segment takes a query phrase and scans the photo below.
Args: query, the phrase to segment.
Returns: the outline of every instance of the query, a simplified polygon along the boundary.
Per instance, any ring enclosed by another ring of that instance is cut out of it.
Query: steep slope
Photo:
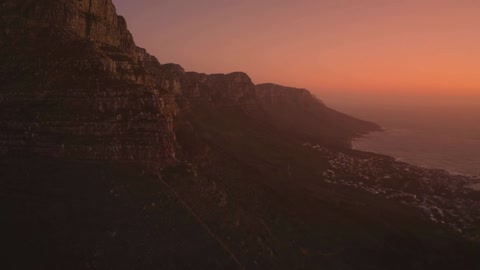
[[[169,162],[174,160],[175,136],[173,132],[173,117],[176,112],[176,101],[183,110],[188,110],[191,104],[204,105],[203,110],[215,106],[246,106],[254,110],[263,109],[280,125],[306,139],[323,138],[324,143],[347,142],[351,137],[376,127],[371,124],[359,121],[331,110],[304,94],[300,100],[293,91],[291,96],[284,95],[287,91],[280,89],[266,89],[267,85],[255,87],[246,74],[240,73],[207,75],[191,72],[185,73],[182,67],[172,64],[160,65],[157,60],[143,49],[136,46],[123,18],[116,15],[112,1],[62,1],[58,0],[38,1],[4,1],[2,3],[0,24],[3,36],[0,42],[0,59],[3,64],[0,69],[0,80],[2,84],[0,118],[2,153],[6,155],[37,155],[83,159],[96,159],[153,162]],[[284,99],[272,98],[272,93]]]
[[[478,266],[474,254],[480,250],[478,245],[463,240],[443,227],[431,223],[421,210],[352,186],[332,184],[328,180],[333,160],[329,153],[333,152],[344,158],[352,156],[353,161],[359,156],[359,164],[377,158],[386,163],[385,168],[396,165],[393,159],[365,153],[359,153],[348,150],[339,151],[336,142],[333,148],[328,148],[325,137],[312,135],[311,139],[324,143],[321,151],[304,146],[303,136],[295,132],[289,132],[276,121],[271,121],[275,115],[258,104],[254,111],[251,106],[221,106],[225,101],[223,100],[206,110],[193,106],[191,110],[178,112],[176,123],[176,132],[179,145],[177,152],[179,159],[187,161],[181,166],[167,168],[164,172],[165,179],[205,222],[215,234],[225,242],[246,269],[440,269],[446,265],[467,269],[473,269]],[[354,171],[361,169],[348,164],[351,160],[346,160],[336,173],[353,174],[346,176],[353,181],[365,181],[363,177],[371,177],[371,181],[384,176],[381,171],[378,175],[354,175]],[[404,186],[406,174],[392,170],[393,175],[389,180],[389,185]],[[214,89],[205,87],[203,93],[215,93]],[[298,102],[302,105],[309,106],[308,102]],[[314,117],[310,121],[322,122]],[[304,117],[313,117],[308,112]],[[459,248],[452,251],[452,245]],[[241,86],[235,91],[243,91]]]
[[[256,86],[256,92],[257,98],[261,105],[269,114],[274,122],[285,132],[289,132],[302,139],[308,141],[330,145],[338,145],[349,146],[352,138],[368,132],[381,129],[378,125],[364,121],[359,120],[329,108],[305,89],[301,89],[282,86],[274,84],[262,84]]]
[[[144,50],[136,46],[122,18],[117,16],[111,0],[42,0],[2,0],[0,14],[0,84],[0,199],[2,243],[8,247],[1,269],[407,269],[478,269],[479,246],[432,222],[417,208],[356,188],[331,182],[344,180],[332,177],[332,153],[341,157],[336,173],[350,181],[363,181],[365,176],[357,175],[356,158],[369,161],[374,158],[393,166],[396,162],[385,157],[348,150],[347,143],[351,137],[375,128],[373,124],[354,119],[327,108],[306,91],[271,85],[257,86],[242,72],[210,75],[184,71],[182,67],[174,64],[162,65]],[[381,181],[384,186],[405,186],[405,174],[400,170],[389,180]],[[306,140],[323,146],[305,145]]]
[[[227,74],[213,74],[209,75],[195,72],[186,72],[181,86],[182,94],[176,96],[177,102],[179,104],[181,111],[188,111],[193,109],[198,110],[217,110],[221,108],[245,107],[258,107],[257,105],[254,84],[247,74],[242,72],[238,72]]]
[[[114,6],[110,0],[96,1],[62,1],[58,0],[26,1],[2,1],[0,26],[2,35],[0,42],[0,82],[2,86],[0,94],[0,135],[1,155],[42,156],[82,159],[113,160],[155,162],[160,165],[171,162],[174,158],[175,136],[173,132],[173,118],[176,108],[171,89],[163,89],[165,78],[158,75],[164,69],[155,58],[136,46],[123,18],[116,15]]]

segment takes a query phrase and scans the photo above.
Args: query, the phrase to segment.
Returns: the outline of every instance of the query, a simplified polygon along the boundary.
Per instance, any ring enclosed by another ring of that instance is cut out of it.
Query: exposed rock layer
[[[136,46],[123,18],[117,15],[111,0],[91,1],[72,1],[49,0],[45,1],[3,1],[0,21],[4,36],[1,43],[1,57],[0,80],[2,84],[0,115],[0,137],[1,153],[8,155],[36,155],[85,159],[122,160],[147,162],[153,162],[161,166],[174,160],[175,136],[173,132],[173,118],[176,112],[176,106],[173,95],[175,83],[171,83],[163,74],[170,69],[169,65],[162,67],[157,60],[143,49]]]
[[[150,161],[160,164],[174,160],[175,154],[175,135],[173,129],[173,119],[178,107],[182,113],[204,110],[221,112],[226,109],[240,107],[246,111],[257,113],[257,117],[268,117],[265,113],[258,115],[262,110],[261,105],[282,125],[297,132],[305,132],[305,126],[290,126],[291,119],[278,117],[272,106],[285,106],[285,112],[307,105],[310,114],[320,110],[330,113],[318,118],[318,122],[305,123],[319,126],[311,136],[316,136],[333,125],[345,129],[335,133],[334,136],[340,135],[342,140],[371,128],[362,122],[350,119],[344,123],[334,123],[338,117],[312,97],[308,91],[296,89],[267,91],[261,86],[256,88],[246,73],[217,74],[209,75],[185,71],[181,66],[174,64],[162,65],[144,49],[136,46],[123,18],[117,15],[111,0],[68,0],[20,1],[6,0],[1,3],[2,7],[0,25],[3,37],[0,42],[2,66],[0,70],[0,81],[4,89],[0,94],[1,126],[0,143],[4,154],[40,154],[49,156],[91,159]],[[345,127],[353,123],[362,127],[352,131]],[[312,115],[298,114],[294,117],[308,117]]]
[[[188,72],[176,64],[162,65],[143,49],[136,47],[123,19],[116,15],[111,1],[68,1],[52,0],[34,1],[2,0],[0,4],[0,163],[0,205],[4,218],[1,230],[8,234],[4,242],[9,248],[5,269],[316,269],[439,269],[447,264],[459,269],[478,269],[479,247],[455,237],[410,208],[391,200],[353,189],[367,172],[379,172],[370,162],[359,162],[327,145],[344,146],[350,137],[377,127],[329,109],[307,91],[270,84],[255,86],[245,73],[207,75]],[[150,175],[144,164],[129,166],[115,162],[120,160],[147,162],[164,168],[159,175]],[[401,168],[396,177],[381,179],[382,184],[404,183]],[[322,144],[314,150],[301,146],[306,140]],[[13,155],[51,157],[57,158],[15,159]],[[351,188],[334,185],[337,182],[351,184]],[[77,162],[81,158],[97,162]],[[164,166],[175,160],[175,166]]]
[[[223,110],[235,107],[240,107],[244,109],[248,109],[252,107],[258,107],[256,100],[255,87],[248,75],[242,72],[238,72],[227,74],[215,74],[209,75],[201,73],[191,72],[186,72],[183,77],[181,87],[181,95],[177,95],[177,101],[180,107],[183,112],[188,112],[192,110]]]

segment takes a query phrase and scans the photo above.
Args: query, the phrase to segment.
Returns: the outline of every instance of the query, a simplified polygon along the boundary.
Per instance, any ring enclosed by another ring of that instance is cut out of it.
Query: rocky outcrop
[[[261,84],[257,85],[255,89],[257,97],[262,104],[269,105],[277,105],[292,107],[303,106],[307,105],[312,106],[320,106],[324,107],[323,103],[314,96],[307,90],[298,88],[287,87],[275,84]]]
[[[9,22],[20,19],[19,15],[23,17],[21,20],[23,24],[34,23],[32,26],[55,28],[59,28],[80,39],[87,39],[99,43],[114,47],[127,52],[133,53],[135,49],[135,45],[132,37],[127,28],[126,22],[124,18],[117,15],[115,8],[111,0],[44,0],[40,1],[28,0],[5,0],[1,3],[4,17],[4,21]],[[6,30],[7,33],[26,29],[15,29],[15,25],[11,24]]]
[[[242,72],[236,72],[228,74],[213,74],[209,75],[201,73],[191,72],[187,72],[183,77],[181,95],[177,96],[177,100],[181,108],[187,111],[191,110],[191,106],[201,106],[208,109],[221,109],[237,107],[247,109],[253,106],[257,106],[255,91],[255,87],[252,81],[248,75]]]
[[[176,77],[171,77],[170,66],[163,66],[143,49],[136,46],[123,18],[117,15],[111,0],[79,0],[11,1],[2,1],[0,26],[2,37],[0,44],[0,80],[2,87],[0,94],[0,154],[11,156],[20,155],[34,155],[81,159],[136,161],[151,162],[160,166],[172,162],[175,158],[175,135],[173,131],[173,118],[176,112],[174,96]]]
[[[129,80],[150,87],[161,85],[162,76],[159,75],[163,69],[155,57],[147,53],[145,49],[137,47],[127,27],[125,19],[117,14],[111,0],[71,0],[67,1],[57,0],[32,1],[28,0],[19,1],[6,0],[2,4],[1,18],[0,23],[5,37],[3,45],[18,46],[30,45],[32,48],[25,49],[40,49],[38,54],[27,60],[37,62],[39,57],[44,56],[46,51],[61,44],[60,48],[69,49],[69,56],[76,54],[85,62],[87,57],[94,55],[96,59],[89,59],[88,63],[83,63],[83,68],[95,72],[101,71],[110,77],[122,80]],[[94,52],[80,54],[78,46],[90,46]],[[19,66],[25,66],[25,62],[19,62]],[[14,67],[9,66],[9,71]]]
[[[143,161],[168,161],[174,157],[173,113],[175,112],[175,104],[172,98],[164,97],[158,90],[152,89],[115,87],[103,89],[109,85],[102,84],[101,89],[83,88],[62,89],[62,91],[51,91],[21,94],[15,91],[11,91],[2,94],[4,101],[1,108],[0,119],[2,131],[0,135],[1,150],[0,154],[11,156],[51,156],[64,158]]]
[[[181,113],[218,112],[237,109],[263,119],[270,117],[279,126],[304,140],[331,142],[339,140],[343,142],[375,127],[373,125],[336,112],[326,107],[306,90],[266,84],[255,87],[248,75],[241,72],[210,75],[185,71],[181,66],[174,64],[162,65],[144,49],[136,46],[123,18],[117,15],[111,0],[47,0],[41,1],[21,0],[5,0],[1,2],[0,21],[0,61],[0,82],[3,88],[0,94],[0,119],[2,153],[10,155],[17,153],[42,154],[51,156],[99,159],[155,161],[160,163],[174,160],[175,139],[173,119],[179,108]]]

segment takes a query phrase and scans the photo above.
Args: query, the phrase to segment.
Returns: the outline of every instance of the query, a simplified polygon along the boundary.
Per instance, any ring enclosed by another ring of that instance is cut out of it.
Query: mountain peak
[[[2,15],[8,19],[11,28],[15,28],[15,24],[21,21],[22,25],[29,24],[31,28],[41,28],[48,27],[55,31],[63,31],[68,34],[73,35],[81,39],[86,39],[103,44],[127,50],[133,50],[135,46],[132,36],[127,29],[126,20],[122,17],[117,15],[115,7],[111,0],[45,0],[41,1],[23,0],[6,0],[3,4],[3,10]]]
[[[3,90],[0,94],[0,100],[6,100],[0,109],[2,135],[0,141],[7,155],[53,156],[70,159],[115,160],[143,162],[154,162],[159,166],[173,161],[175,156],[172,118],[175,113],[175,103],[171,94],[174,88],[169,76],[162,75],[170,66],[162,67],[155,57],[135,45],[124,18],[118,16],[111,0],[45,0],[41,1],[23,0],[4,0],[0,12],[0,33],[5,34],[0,43],[0,80]],[[18,123],[23,123],[19,128]]]

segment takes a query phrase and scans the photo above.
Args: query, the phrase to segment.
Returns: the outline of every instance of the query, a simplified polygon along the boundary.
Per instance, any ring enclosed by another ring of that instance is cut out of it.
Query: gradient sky
[[[180,64],[187,70],[209,73],[226,73],[236,71],[246,71],[256,83],[272,82],[319,91],[329,90],[347,93],[381,93],[391,95],[416,94],[468,95],[480,93],[480,0],[472,0],[274,0],[114,0],[118,13],[126,17],[137,44],[146,48],[163,63],[172,62]]]

